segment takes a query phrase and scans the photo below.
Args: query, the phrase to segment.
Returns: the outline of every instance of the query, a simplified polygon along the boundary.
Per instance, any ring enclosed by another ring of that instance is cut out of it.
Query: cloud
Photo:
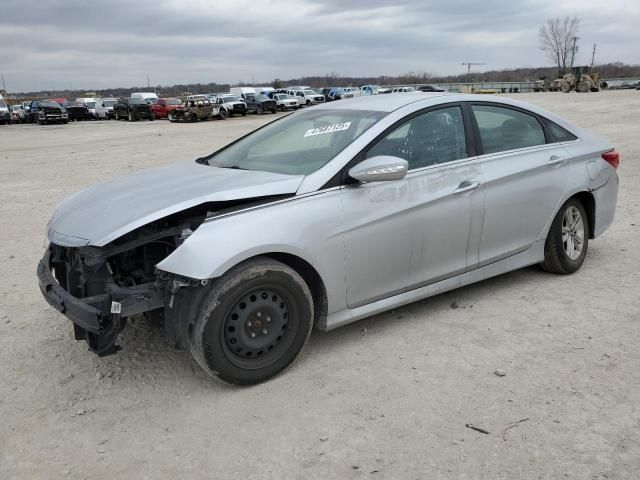
[[[559,15],[577,15],[582,17],[580,63],[589,63],[592,43],[599,43],[598,60],[639,63],[640,34],[636,27],[640,20],[640,4],[635,0],[530,0],[506,3],[501,0],[470,1],[401,0],[394,2],[375,0],[345,2],[336,0],[152,0],[87,2],[83,0],[3,0],[0,22],[0,66],[10,90],[21,91],[75,87],[84,89],[144,85],[148,74],[152,84],[169,85],[173,83],[259,81],[335,72],[344,75],[390,75],[413,71],[427,71],[437,74],[460,73],[462,61],[483,61],[488,69],[543,65],[548,62],[538,48],[537,31],[546,19]]]

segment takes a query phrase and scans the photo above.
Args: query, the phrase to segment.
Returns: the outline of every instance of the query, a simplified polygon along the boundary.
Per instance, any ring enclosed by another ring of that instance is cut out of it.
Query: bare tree
[[[540,43],[540,49],[546,52],[548,57],[557,66],[559,78],[564,74],[568,63],[575,54],[577,36],[580,20],[577,16],[570,17],[569,16],[562,18],[558,17],[549,20],[540,28],[538,36]]]

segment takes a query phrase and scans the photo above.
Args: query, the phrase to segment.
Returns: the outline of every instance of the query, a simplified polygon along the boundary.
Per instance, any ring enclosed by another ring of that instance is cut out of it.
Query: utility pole
[[[579,38],[580,37],[575,36],[572,38],[573,42],[572,52],[571,59],[571,64],[570,62],[571,68],[573,68],[576,51],[576,43]]]
[[[595,56],[597,44],[595,43],[594,42],[592,53],[591,69],[591,70],[593,69]]]
[[[150,87],[150,83],[149,76],[148,74],[146,75],[147,79],[147,86],[148,90]]]
[[[3,73],[1,74],[0,74],[2,81],[2,87],[3,91],[7,92],[6,91],[6,88],[5,81]]]
[[[486,63],[480,62],[462,62],[461,65],[466,65],[467,67],[467,75],[471,74],[470,73],[470,69],[472,65],[486,65]]]

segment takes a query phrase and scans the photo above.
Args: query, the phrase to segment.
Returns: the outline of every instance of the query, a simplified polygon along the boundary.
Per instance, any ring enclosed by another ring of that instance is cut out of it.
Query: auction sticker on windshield
[[[304,137],[308,137],[313,136],[340,131],[347,130],[350,126],[352,122],[343,122],[345,123],[340,123],[318,128],[310,129],[305,132]]]

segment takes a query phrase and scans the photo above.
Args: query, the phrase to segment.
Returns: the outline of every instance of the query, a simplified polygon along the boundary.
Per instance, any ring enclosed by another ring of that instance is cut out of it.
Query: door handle
[[[463,181],[454,191],[455,194],[463,193],[477,189],[482,184],[478,181],[474,182],[467,181]]]
[[[565,157],[563,157],[556,155],[551,155],[549,159],[547,164],[551,166],[555,165],[559,165],[565,162]]]

